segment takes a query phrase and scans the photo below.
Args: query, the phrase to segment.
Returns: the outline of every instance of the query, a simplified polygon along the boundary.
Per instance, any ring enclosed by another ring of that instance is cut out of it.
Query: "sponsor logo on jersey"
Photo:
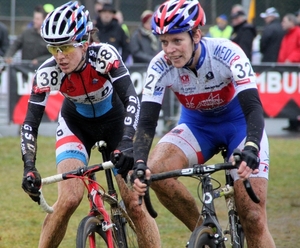
[[[163,58],[158,58],[160,59],[156,61],[152,64],[151,69],[152,69],[158,73],[161,74],[168,68],[168,66],[166,62]]]
[[[153,95],[158,96],[162,94],[163,88],[164,87],[161,87],[155,86],[155,89]]]
[[[180,134],[185,130],[181,129],[174,129],[170,131],[171,133],[176,134]]]
[[[218,45],[214,51],[213,54],[216,59],[220,61],[222,61],[226,63],[231,65],[233,62],[241,58],[240,57],[240,56],[236,54],[233,50],[225,46],[220,46]]]
[[[191,82],[190,81],[189,75],[181,75],[180,78],[181,82],[184,84]]]
[[[211,72],[208,72],[205,76],[205,77],[207,80],[211,80],[215,77],[214,76],[213,72],[209,71]]]
[[[92,84],[97,84],[98,83],[98,79],[97,78],[93,78],[92,80]]]

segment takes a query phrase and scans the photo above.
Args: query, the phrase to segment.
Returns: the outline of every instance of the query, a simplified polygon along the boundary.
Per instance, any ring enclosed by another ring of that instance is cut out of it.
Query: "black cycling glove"
[[[242,152],[242,160],[246,162],[248,167],[249,167],[253,170],[258,169],[260,162],[260,160],[258,156],[258,151],[255,147],[248,145],[250,146],[245,146]]]
[[[118,174],[121,174],[124,179],[126,179],[128,172],[132,169],[134,160],[133,159],[133,140],[128,137],[124,137],[120,143],[119,144],[116,150],[111,153],[110,157],[111,161],[115,164],[115,166],[118,170]]]
[[[25,192],[31,197],[31,199],[39,204],[40,204],[40,199],[39,195],[40,195],[39,189],[41,188],[41,177],[34,165],[25,165],[24,167],[24,171],[22,183],[22,187]]]

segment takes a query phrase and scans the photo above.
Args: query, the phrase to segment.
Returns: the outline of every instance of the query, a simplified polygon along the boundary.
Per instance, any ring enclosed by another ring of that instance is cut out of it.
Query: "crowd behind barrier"
[[[300,115],[300,64],[294,64],[263,63],[252,65],[257,76],[257,84],[264,110],[266,118],[293,118]],[[9,123],[20,124],[23,122],[25,115],[33,78],[35,73],[33,68],[26,62],[19,62],[21,63],[6,66],[1,75],[0,94],[0,108],[1,124]],[[167,90],[164,103],[162,108],[160,125],[166,126],[166,129],[176,122],[179,111],[177,101],[172,93]],[[49,99],[50,104],[47,104],[46,113],[43,122],[56,121],[58,116],[63,97],[59,92],[52,92]],[[141,95],[144,81],[146,76],[147,64],[133,64],[129,69],[134,86],[138,94]],[[164,67],[157,62],[158,67]]]

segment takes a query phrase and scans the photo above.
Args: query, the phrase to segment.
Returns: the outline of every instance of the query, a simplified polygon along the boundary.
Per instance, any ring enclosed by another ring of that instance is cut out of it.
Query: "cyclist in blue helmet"
[[[239,46],[227,39],[202,37],[200,27],[205,24],[205,14],[197,0],[169,0],[159,6],[152,18],[152,27],[153,33],[159,36],[163,50],[155,56],[149,64],[143,91],[139,123],[134,144],[134,158],[135,162],[133,176],[135,192],[143,196],[147,185],[140,182],[136,175],[139,169],[145,170],[148,179],[150,174],[191,167],[195,164],[203,164],[214,156],[220,146],[226,146],[228,150],[228,158],[237,147],[242,151],[242,162],[238,170],[232,170],[231,175],[235,181],[235,197],[237,208],[246,237],[248,247],[276,247],[267,226],[266,202],[269,166],[269,153],[268,140],[264,127],[263,109],[260,101],[256,83],[256,77],[248,58]],[[201,217],[194,198],[179,180],[173,178],[151,183],[151,186],[162,204],[192,231],[201,224]],[[181,111],[178,125],[161,138],[159,142],[149,154],[165,92],[167,88],[173,91],[181,106]],[[138,206],[137,199],[130,204],[129,211],[133,213],[131,217],[135,223],[137,230],[141,231],[139,242],[140,247],[147,247],[156,248],[161,247],[157,225],[144,208],[144,205]],[[249,178],[255,191],[262,201],[258,204],[254,203],[247,194],[242,182],[244,178]]]
[[[22,184],[24,190],[34,201],[40,203],[39,190],[41,183],[41,177],[36,167],[37,145],[38,131],[50,92],[58,91],[65,97],[59,114],[56,135],[56,153],[57,173],[63,173],[87,165],[91,154],[91,149],[97,141],[104,140],[107,144],[108,151],[114,157],[115,153],[119,154],[119,168],[116,172],[116,179],[124,202],[130,196],[121,175],[127,172],[127,166],[132,166],[132,141],[137,125],[139,113],[139,100],[132,83],[128,70],[125,66],[119,53],[112,45],[92,42],[91,37],[94,31],[92,23],[89,19],[89,13],[84,7],[76,2],[71,1],[50,12],[44,21],[41,30],[41,35],[47,44],[47,48],[53,56],[44,62],[38,69],[35,75],[27,112],[21,131],[21,145],[22,159],[24,163],[24,170]],[[39,248],[58,247],[66,232],[69,219],[80,203],[84,194],[84,186],[80,180],[71,180],[58,183],[58,197],[54,207],[54,213],[47,215],[43,225],[39,243]]]

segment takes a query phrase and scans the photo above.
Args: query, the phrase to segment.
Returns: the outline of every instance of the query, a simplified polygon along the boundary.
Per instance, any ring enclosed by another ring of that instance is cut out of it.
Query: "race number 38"
[[[96,70],[101,73],[104,74],[108,73],[108,72],[110,69],[112,64],[114,64],[114,62],[118,60],[118,57],[111,46],[105,44],[103,45],[102,45],[97,55],[97,57],[96,62],[97,60],[96,66]]]
[[[52,91],[53,90],[57,90],[59,86],[60,79],[59,76],[59,72],[53,67],[48,67],[46,68],[42,68],[38,70],[36,79],[37,81],[37,86],[41,89],[46,87],[50,87]]]
[[[112,57],[112,53],[111,53],[105,49],[104,50],[100,50],[99,52],[100,58],[98,56],[97,60],[98,68],[103,69],[105,69],[107,64],[106,61],[110,61],[108,60]]]

